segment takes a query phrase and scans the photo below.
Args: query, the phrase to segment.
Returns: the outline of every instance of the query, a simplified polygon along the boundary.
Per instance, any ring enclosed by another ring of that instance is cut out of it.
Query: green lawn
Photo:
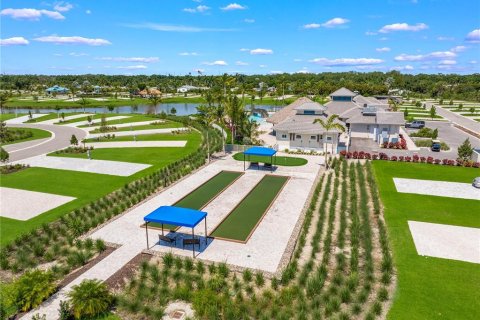
[[[388,315],[388,319],[476,319],[480,305],[480,291],[478,287],[480,280],[480,267],[476,264],[452,260],[429,257],[423,257],[418,255],[407,223],[409,220],[480,228],[480,201],[401,193],[397,193],[392,177],[462,182],[471,183],[474,177],[479,175],[479,169],[458,167],[440,166],[426,164],[396,163],[384,161],[375,161],[373,165],[379,187],[380,195],[385,208],[385,218],[392,246],[395,263],[397,269],[398,283],[392,307]]]
[[[15,118],[22,116],[26,115],[24,114],[18,114],[16,117],[15,113],[0,113],[0,121],[4,121]]]
[[[81,117],[68,120],[60,122],[61,121],[54,123],[57,124],[62,125],[79,122],[88,120],[88,115],[84,116],[86,117]],[[101,119],[101,118],[103,114],[93,114],[92,116],[91,114],[92,121]],[[105,114],[105,116],[108,122],[108,118],[111,117],[117,116],[117,114]]]
[[[198,210],[202,209],[204,207],[221,193],[225,189],[243,174],[242,172],[222,171],[207,181],[183,198],[176,202],[173,206],[188,208]],[[161,225],[156,223],[149,223],[149,227],[156,227],[160,229]],[[175,229],[177,226],[169,225],[164,225],[163,229]]]
[[[60,119],[60,114],[54,113],[48,113],[43,116],[33,119],[27,121],[24,123],[31,123],[47,121],[47,120]],[[64,113],[65,118],[66,117],[78,114],[80,114],[80,112],[72,112],[70,113]]]
[[[160,119],[155,117],[151,115],[131,114],[121,114],[111,113],[110,116],[128,116],[128,118],[119,119],[115,120],[108,121],[108,118],[107,121],[107,125],[112,126],[116,125],[117,124],[130,123],[148,121],[160,121]],[[100,125],[100,121],[97,121],[92,124],[95,125]],[[82,125],[81,128],[85,128],[89,127],[89,125]]]
[[[134,131],[143,130],[158,129],[175,128],[179,128],[183,127],[183,124],[174,122],[168,122],[168,121],[165,123],[151,125],[153,124],[151,124],[136,126],[133,123],[132,127],[120,127],[115,130],[106,132],[106,134],[110,133],[110,134],[121,131]],[[99,128],[94,130],[90,131],[90,133],[100,133],[100,132]]]
[[[183,148],[133,148],[103,149],[93,150],[92,155],[94,159],[114,160],[149,164],[153,166],[128,177],[123,177],[72,171],[41,168],[30,168],[6,175],[0,175],[0,186],[36,191],[76,197],[77,199],[42,214],[27,221],[21,221],[0,217],[0,246],[4,245],[21,233],[25,233],[39,226],[43,223],[53,221],[65,214],[83,206],[103,196],[120,188],[127,183],[147,175],[191,153],[201,144],[201,133],[193,132],[187,136],[188,140],[187,145]],[[86,158],[86,154],[63,154],[66,156]]]
[[[215,229],[210,236],[240,241],[246,241],[258,223],[262,218],[285,184],[289,177],[269,175],[265,175],[262,179],[250,192],[229,214]]]
[[[192,138],[196,133],[180,133],[176,134],[168,133],[157,133],[159,134],[154,134],[136,135],[136,141],[170,141],[187,140]],[[134,141],[133,136],[117,136],[109,139],[104,137],[86,139],[86,142],[105,142],[128,141]]]
[[[51,137],[51,132],[45,130],[30,128],[10,128],[7,130],[12,131],[16,131],[23,130],[32,132],[33,136],[24,139],[16,140],[12,142],[5,143],[0,145],[7,145],[12,144],[29,141],[34,140],[47,138]]]
[[[273,156],[273,164],[280,166],[302,166],[308,163],[307,159],[295,157],[277,156]],[[262,163],[270,163],[271,161],[270,157],[266,156],[247,156],[245,160],[248,162],[252,161]],[[244,160],[244,156],[242,152],[238,152],[233,157],[235,160],[242,161]]]

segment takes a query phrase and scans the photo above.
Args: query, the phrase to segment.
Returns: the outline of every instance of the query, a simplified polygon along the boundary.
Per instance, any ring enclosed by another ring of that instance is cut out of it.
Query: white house
[[[199,87],[188,85],[184,85],[180,87],[177,90],[178,93],[187,93],[187,92],[200,89]]]

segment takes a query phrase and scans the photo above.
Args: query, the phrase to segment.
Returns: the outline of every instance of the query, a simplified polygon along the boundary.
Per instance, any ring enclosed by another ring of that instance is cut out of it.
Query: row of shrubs
[[[396,142],[386,142],[382,143],[382,148],[393,149],[401,149],[406,150],[407,148],[407,144],[405,138],[400,133],[400,141]]]
[[[29,167],[29,165],[19,164],[12,164],[8,165],[0,166],[0,174],[8,174],[16,172]]]
[[[356,159],[379,160],[384,160],[404,162],[439,164],[453,166],[460,166],[467,167],[480,168],[480,162],[475,162],[471,160],[455,159],[457,160],[445,159],[437,159],[430,156],[428,157],[420,156],[416,155],[412,156],[388,156],[386,153],[372,154],[362,151],[357,151],[351,152],[341,151],[340,156],[347,159]]]
[[[56,151],[55,150],[55,154],[76,154],[85,153],[89,150],[93,150],[93,146],[85,147],[72,146]]]

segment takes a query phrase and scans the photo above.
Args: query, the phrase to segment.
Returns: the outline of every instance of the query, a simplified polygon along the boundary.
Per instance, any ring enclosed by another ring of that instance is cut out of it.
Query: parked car
[[[431,151],[436,152],[440,152],[441,150],[441,142],[438,140],[432,140]]]
[[[407,122],[405,125],[406,128],[415,128],[420,129],[425,127],[425,121],[419,120],[415,120],[411,122]]]
[[[472,185],[476,188],[480,188],[480,177],[477,177],[473,179]]]

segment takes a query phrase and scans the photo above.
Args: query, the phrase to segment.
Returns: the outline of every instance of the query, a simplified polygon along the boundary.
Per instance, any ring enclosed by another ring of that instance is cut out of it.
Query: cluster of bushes
[[[183,129],[181,130],[175,130],[171,131],[171,134],[188,134],[192,132],[190,129]]]
[[[67,148],[55,151],[55,154],[78,154],[85,153],[89,150],[93,150],[93,146],[86,147],[70,146],[72,147],[67,147]]]
[[[382,148],[393,149],[402,149],[406,150],[407,148],[407,144],[405,138],[400,133],[399,138],[400,136],[400,141],[394,142],[386,142],[382,143]]]
[[[8,165],[0,166],[0,174],[8,174],[16,172],[29,167],[29,165],[19,164],[15,164],[13,165]]]
[[[421,137],[426,138],[437,139],[438,135],[438,129],[433,129],[426,127],[420,129],[416,132],[414,132],[409,135],[412,137]]]
[[[293,150],[285,149],[284,152],[290,154],[307,155],[324,155],[324,152],[318,152],[314,150],[309,150],[297,149]]]
[[[108,140],[113,139],[117,136],[114,134],[105,134],[107,135],[103,135],[101,138],[107,139]],[[101,137],[97,137],[98,140],[100,140],[100,138]]]
[[[421,147],[431,147],[432,145],[432,140],[430,139],[416,139],[414,142],[416,146]],[[441,148],[441,150],[446,151],[450,150],[450,148],[444,141],[440,142]]]
[[[373,154],[373,155],[367,152],[362,151],[358,152],[352,152],[340,151],[340,157],[348,159],[356,159],[379,160],[386,160],[404,162],[425,163],[434,164],[438,164],[454,166],[458,166],[480,168],[480,162],[474,162],[470,160],[466,160],[460,159],[454,160],[444,159],[442,160],[431,157],[432,156],[427,157],[415,155],[413,156],[389,156],[385,153]]]
[[[116,131],[117,129],[118,128],[114,126],[110,126],[104,125],[106,126],[101,126],[100,128],[93,131],[94,132],[99,132],[103,133],[112,131]]]
[[[0,136],[0,143],[8,143],[33,137],[33,132],[29,130],[21,129],[17,128],[13,129],[8,129],[6,126],[2,128]]]

